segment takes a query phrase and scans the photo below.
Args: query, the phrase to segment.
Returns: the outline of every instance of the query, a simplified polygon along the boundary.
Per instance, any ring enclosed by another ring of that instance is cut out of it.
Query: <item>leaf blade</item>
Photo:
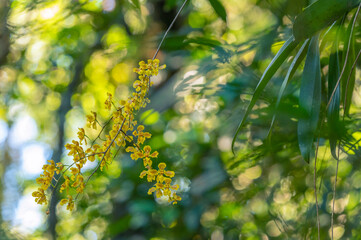
[[[309,163],[311,151],[313,146],[314,136],[317,128],[319,117],[321,102],[321,80],[320,57],[318,42],[318,34],[312,38],[308,50],[304,68],[303,72],[301,85],[299,98],[299,102],[300,108],[306,112],[307,116],[299,119],[298,124],[298,134],[299,148],[303,157],[305,161]]]
[[[251,100],[249,104],[246,109],[246,111],[244,115],[241,119],[240,123],[233,138],[231,147],[233,154],[234,152],[234,144],[237,136],[244,124],[247,117],[258,99],[261,93],[280,66],[298,44],[298,42],[292,37],[290,37],[284,44],[272,60],[264,72],[254,92]]]
[[[356,72],[352,70],[352,66],[355,60],[355,48],[354,25],[354,21],[356,16],[356,12],[347,28],[344,40],[344,46],[347,46],[343,52],[342,59],[343,67],[345,68],[342,76],[341,83],[341,94],[344,107],[344,115],[348,115],[351,103],[352,97],[356,76]]]
[[[338,85],[335,92],[333,97],[327,110],[327,120],[329,128],[329,138],[331,153],[334,158],[338,159],[336,152],[336,148],[338,137],[337,131],[339,124],[340,97],[340,85]],[[340,68],[338,48],[338,44],[336,40],[333,45],[333,53],[332,51],[329,58],[328,93],[328,101],[329,101],[336,86],[338,79],[340,75]]]
[[[303,12],[299,14],[295,20],[293,27],[293,34],[296,40],[300,40],[309,38],[322,29],[332,23],[340,17],[346,12],[354,8],[361,3],[361,0],[319,0],[305,8]]]
[[[306,54],[306,50],[309,43],[309,39],[307,39],[303,44],[294,58],[289,69],[283,82],[280,89],[276,103],[275,110],[275,112],[272,118],[271,124],[268,133],[268,137],[270,137],[272,131],[276,116],[276,112],[279,106],[282,97],[287,85],[292,78],[295,72],[300,64],[304,58]]]
[[[214,10],[221,19],[225,22],[227,21],[227,14],[225,9],[221,2],[217,0],[209,0],[210,3]]]

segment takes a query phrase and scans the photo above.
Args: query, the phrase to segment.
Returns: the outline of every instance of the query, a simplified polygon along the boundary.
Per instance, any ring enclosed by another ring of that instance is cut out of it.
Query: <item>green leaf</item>
[[[264,72],[254,92],[251,100],[242,119],[237,129],[232,141],[232,150],[234,154],[234,144],[237,136],[239,132],[243,126],[247,117],[258,99],[261,93],[275,73],[281,65],[290,54],[294,48],[298,45],[298,44],[297,40],[296,42],[293,37],[290,37],[284,44],[273,59]]]
[[[355,60],[355,46],[354,28],[354,19],[356,16],[356,12],[351,20],[349,25],[345,34],[344,43],[345,48],[344,49],[342,57],[342,65],[346,64],[345,69],[342,76],[341,81],[342,100],[344,105],[344,115],[348,115],[355,83],[355,71],[350,71],[352,70],[352,66]],[[347,50],[349,52],[346,60]]]
[[[340,99],[340,85],[338,85],[330,103],[329,107],[327,110],[327,121],[329,129],[329,138],[331,153],[334,158],[337,159],[336,151],[336,147],[338,138],[337,130],[339,127],[339,121]],[[332,51],[329,58],[328,84],[328,101],[329,101],[339,78],[340,74],[340,68],[339,59],[338,46],[337,35],[332,47]]]
[[[211,47],[215,47],[220,46],[223,44],[220,41],[203,37],[198,37],[194,38],[191,38],[184,40],[184,44],[187,44],[194,43]]]
[[[209,0],[210,3],[213,8],[219,17],[221,17],[222,20],[226,22],[227,20],[227,14],[225,9],[221,2],[217,0]]]
[[[131,3],[138,9],[140,9],[140,5],[139,0],[131,0]]]
[[[312,38],[308,50],[304,68],[300,90],[299,101],[300,108],[305,111],[306,115],[305,117],[299,119],[298,126],[298,135],[299,147],[302,155],[305,161],[309,163],[310,159],[311,150],[312,150],[315,133],[317,129],[321,103],[321,81],[320,58],[318,42],[318,34]]]
[[[340,84],[338,84],[336,90],[335,88],[337,83],[340,76],[340,55],[338,50],[339,48],[339,38],[342,28],[342,26],[348,14],[344,14],[344,16],[341,21],[338,21],[336,33],[333,37],[333,43],[329,59],[328,74],[328,95],[327,102],[330,102],[329,106],[327,110],[327,118],[329,138],[330,148],[332,156],[336,159],[338,159],[336,152],[337,141],[340,139],[341,133],[341,128],[339,119],[340,105]]]
[[[327,26],[331,24],[345,13],[360,4],[361,0],[319,0],[314,3],[308,6],[302,13],[298,15],[294,23],[293,28],[293,34],[296,40],[300,40],[309,38],[322,29]]]
[[[269,130],[268,135],[270,137],[272,131],[276,116],[276,112],[278,108],[282,97],[287,85],[292,78],[295,72],[305,56],[307,51],[306,50],[309,43],[309,39],[307,39],[303,44],[294,58],[289,69],[283,82],[280,89],[277,100],[275,108],[275,112],[273,116]]]

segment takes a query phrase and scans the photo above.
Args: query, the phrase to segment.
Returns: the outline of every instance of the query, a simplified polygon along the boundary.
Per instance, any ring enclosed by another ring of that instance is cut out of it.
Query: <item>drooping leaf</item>
[[[300,86],[299,104],[301,109],[305,111],[306,115],[299,119],[298,126],[298,135],[299,147],[302,155],[305,161],[309,163],[315,135],[317,128],[320,110],[321,102],[321,81],[320,58],[318,40],[318,35],[313,37],[312,36],[308,50],[302,77],[301,88]]]
[[[307,51],[306,50],[308,46],[309,42],[309,39],[307,39],[303,44],[294,58],[289,69],[283,82],[280,89],[277,100],[275,108],[275,111],[277,111],[278,107],[279,107],[280,101],[286,88],[286,87],[293,76],[298,67],[304,58],[306,54]],[[275,121],[276,115],[276,113],[277,112],[275,112],[272,119],[268,134],[268,136],[270,136]]]
[[[247,117],[258,99],[261,93],[275,73],[281,65],[290,54],[294,48],[298,45],[298,44],[297,40],[296,42],[293,37],[290,37],[284,44],[273,59],[264,72],[254,92],[251,100],[249,104],[246,109],[246,111],[242,118],[234,136],[232,142],[232,151],[234,151],[234,144],[237,136],[239,132],[243,126]]]
[[[361,0],[318,0],[312,4],[307,7],[302,13],[298,15],[293,26],[293,34],[296,40],[306,39],[311,37],[320,30],[327,26],[331,24],[340,17],[346,12],[360,4]]]
[[[227,14],[225,9],[221,2],[218,0],[209,0],[210,3],[213,8],[219,17],[221,17],[222,20],[226,22],[227,20]]]
[[[337,86],[336,90],[328,108],[327,113],[327,120],[329,128],[329,133],[331,153],[334,158],[337,159],[336,150],[337,138],[338,140],[337,133],[337,128],[339,120],[340,106],[340,86]],[[328,83],[328,93],[332,92],[336,85],[339,75],[340,77],[340,72],[338,58],[337,53],[331,53],[330,58],[329,68]]]
[[[335,91],[333,97],[332,94],[336,86],[340,73],[339,55],[338,50],[338,43],[337,38],[332,47],[332,51],[329,58],[328,82],[328,100],[329,102],[332,95],[332,99],[329,106],[327,110],[327,119],[329,130],[329,138],[331,153],[334,158],[337,159],[336,151],[336,147],[338,138],[337,130],[339,125],[339,121],[340,99],[340,85],[338,85]]]
[[[350,71],[352,70],[352,66],[355,60],[355,49],[354,24],[354,20],[356,16],[356,12],[348,25],[346,32],[344,36],[344,50],[342,56],[342,64],[345,69],[342,76],[341,81],[342,101],[344,105],[344,114],[348,116],[350,105],[351,105],[352,95],[354,89],[355,79],[355,71]],[[347,60],[346,58],[347,55]]]

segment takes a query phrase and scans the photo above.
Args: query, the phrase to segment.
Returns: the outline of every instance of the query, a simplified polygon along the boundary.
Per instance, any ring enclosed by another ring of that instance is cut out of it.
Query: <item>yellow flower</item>
[[[180,200],[183,199],[174,193],[171,199],[173,202],[173,204],[177,204],[178,201],[182,201]]]
[[[107,92],[108,97],[106,101],[105,102],[105,109],[109,110],[110,112],[112,105],[112,94],[108,93]]]
[[[143,170],[140,175],[140,178],[142,178],[147,175],[147,171],[145,170]]]
[[[67,210],[72,211],[74,208],[74,203],[73,199],[71,195],[68,195],[68,199],[67,203],[68,201]]]
[[[78,174],[75,181],[71,186],[72,187],[77,187],[81,185],[84,181],[84,177],[80,174]]]
[[[35,201],[36,203],[41,205],[42,204],[47,204],[47,199],[45,195],[44,189],[40,188],[38,188],[38,191],[34,191],[32,194],[33,197],[35,197]]]
[[[62,163],[58,162],[56,165],[56,173],[59,174],[61,174],[59,173],[63,170],[64,166]]]
[[[179,189],[179,185],[177,183],[176,185],[172,185],[170,188],[173,190],[175,190],[175,191]]]
[[[96,124],[97,114],[95,112],[91,111],[92,115],[88,115],[86,116],[87,120],[87,126],[88,128],[92,128],[96,130],[97,128]]]
[[[85,130],[82,128],[78,128],[79,130],[77,134],[80,141],[80,144],[82,144],[83,139],[86,145],[87,143],[87,141],[85,137]]]
[[[157,170],[153,169],[149,169],[151,170],[148,170],[147,175],[147,181],[149,182],[153,182],[151,181],[155,180],[157,174]]]
[[[69,177],[68,177],[64,175],[65,182],[64,180],[64,182],[61,186],[59,192],[61,193],[66,189],[68,189],[70,182],[70,181]]]
[[[163,174],[164,172],[164,168],[165,170],[166,164],[162,162],[158,164],[159,171],[158,169],[159,174]]]
[[[156,197],[159,198],[163,196],[163,194],[161,190],[157,190],[156,193]]]
[[[175,174],[174,171],[165,171],[164,174],[165,175],[169,177],[174,177]]]
[[[157,190],[155,189],[157,188],[153,187],[148,190],[148,195],[150,195]]]
[[[73,167],[69,170],[71,170],[72,175],[75,175],[79,173],[79,169],[74,167]]]
[[[68,156],[73,156],[75,158],[76,156],[80,157],[81,154],[84,154],[83,148],[80,145],[78,141],[73,140],[72,143],[73,144],[66,144],[65,146],[67,150],[69,150]],[[75,160],[77,159],[72,159]]]
[[[60,201],[60,205],[63,205],[67,203],[68,201],[68,199],[63,199]]]

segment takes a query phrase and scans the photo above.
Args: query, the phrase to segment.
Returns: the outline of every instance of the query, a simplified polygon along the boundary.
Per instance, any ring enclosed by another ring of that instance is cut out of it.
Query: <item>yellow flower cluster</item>
[[[139,79],[135,81],[133,85],[135,92],[126,100],[119,101],[119,106],[116,106],[113,101],[112,95],[108,92],[104,107],[110,112],[115,106],[110,118],[112,125],[108,134],[105,134],[105,139],[101,145],[93,144],[88,148],[87,136],[84,129],[80,127],[77,134],[79,141],[74,140],[64,146],[69,151],[68,156],[72,157],[73,162],[63,171],[64,167],[60,162],[56,165],[51,159],[49,164],[43,166],[44,173],[35,181],[42,186],[32,194],[38,204],[47,204],[47,200],[45,192],[52,184],[53,178],[55,183],[54,190],[63,176],[64,180],[60,187],[60,192],[66,191],[67,197],[60,201],[61,206],[67,204],[67,210],[74,210],[74,202],[79,194],[83,193],[85,186],[92,175],[100,168],[101,171],[111,163],[113,157],[112,153],[119,147],[127,147],[126,151],[131,153],[131,158],[135,160],[139,159],[143,159],[145,169],[140,175],[141,179],[146,175],[149,182],[157,181],[149,190],[148,194],[155,192],[158,198],[164,196],[168,197],[168,201],[175,204],[182,199],[174,192],[180,187],[177,185],[171,185],[174,172],[165,170],[166,163],[158,163],[158,170],[152,168],[152,162],[158,155],[157,151],[152,152],[151,147],[147,145],[143,147],[144,142],[151,137],[150,133],[144,131],[144,125],[138,125],[135,120],[135,112],[149,103],[147,96],[151,85],[150,77],[158,74],[159,69],[164,69],[165,65],[159,67],[159,59],[147,61],[147,63],[141,60],[139,68],[135,68],[134,72],[138,73]],[[97,159],[99,161],[98,166],[89,177],[85,181],[82,171],[83,166],[89,161],[93,162]],[[88,128],[97,129],[98,120],[96,112],[91,112],[91,115],[86,115]],[[54,173],[61,174],[57,180],[54,176]],[[72,191],[77,193],[75,198],[71,195]],[[104,130],[105,126],[101,126],[101,131]],[[70,169],[70,173],[66,172]]]
[[[47,161],[51,164],[45,164],[42,169],[43,169],[43,174],[41,174],[39,178],[36,179],[37,184],[41,185],[40,186],[36,192],[35,190],[32,194],[33,197],[35,197],[35,201],[39,204],[47,204],[47,199],[45,193],[45,191],[49,188],[52,183],[53,179],[55,179],[54,176],[55,173],[59,174],[62,170],[64,166],[60,163],[55,164],[53,160],[51,160]]]
[[[175,175],[173,171],[165,171],[166,164],[162,162],[158,164],[158,170],[152,168],[152,158],[157,158],[158,154],[157,150],[151,153],[151,147],[147,145],[142,148],[141,147],[146,139],[151,137],[151,133],[143,132],[145,126],[139,125],[137,129],[133,132],[133,136],[138,139],[132,143],[134,146],[127,147],[126,151],[131,153],[132,160],[143,159],[143,164],[146,169],[140,174],[140,178],[147,176],[148,183],[156,180],[154,186],[149,189],[148,194],[155,192],[157,197],[159,198],[163,196],[167,197],[169,202],[173,202],[175,204],[182,199],[174,192],[180,187],[177,185],[171,185],[172,179]],[[158,74],[159,69],[164,69],[165,65],[159,67],[159,59],[148,60],[148,64],[141,60],[139,68],[135,68],[134,70],[139,76],[139,80],[134,82],[133,87],[136,92],[132,95],[137,98],[139,102],[147,102],[146,94],[148,93],[149,88],[152,84],[149,79],[150,76]]]

